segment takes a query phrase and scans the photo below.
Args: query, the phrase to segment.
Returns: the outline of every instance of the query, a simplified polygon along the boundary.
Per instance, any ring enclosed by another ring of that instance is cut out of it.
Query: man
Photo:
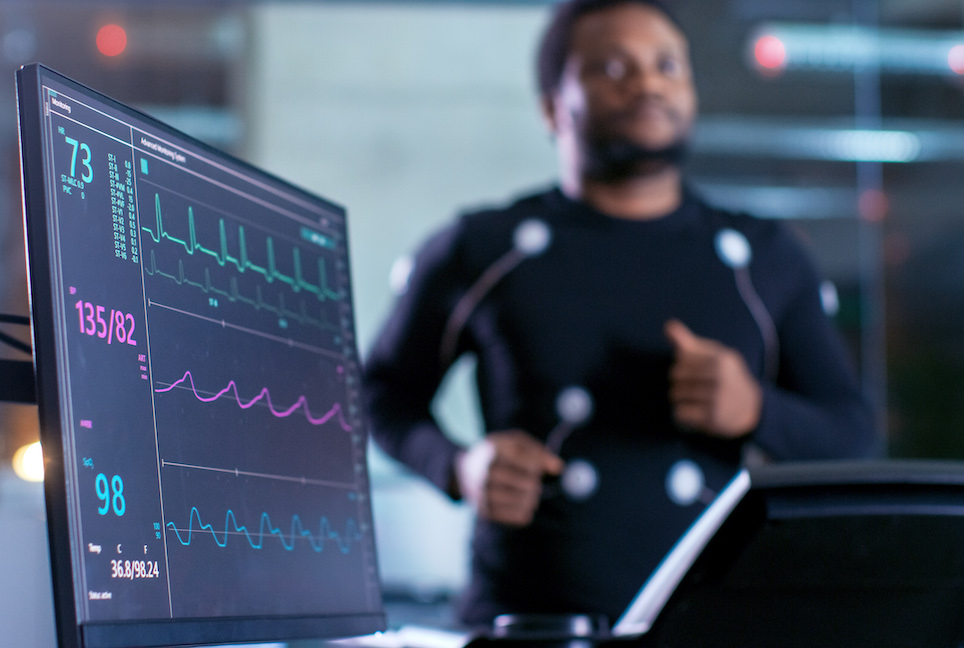
[[[571,0],[558,8],[540,49],[539,73],[543,112],[557,144],[562,186],[524,198],[505,209],[468,214],[430,240],[417,256],[407,289],[369,356],[365,378],[375,438],[381,446],[453,496],[468,499],[478,511],[471,580],[460,609],[465,622],[482,623],[503,612],[595,612],[617,617],[671,545],[738,469],[748,441],[776,460],[866,456],[875,445],[872,416],[862,398],[838,340],[820,307],[816,275],[795,240],[778,224],[710,209],[684,185],[680,163],[698,109],[685,36],[662,4],[644,0]],[[448,441],[430,414],[429,405],[449,365],[464,352],[477,356],[477,383],[488,436],[469,450]]]

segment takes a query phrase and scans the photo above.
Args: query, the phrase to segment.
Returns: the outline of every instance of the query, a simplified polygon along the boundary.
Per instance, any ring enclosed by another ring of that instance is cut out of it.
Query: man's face
[[[695,119],[697,102],[685,37],[659,10],[634,3],[628,3],[582,16],[574,25],[570,51],[558,91],[545,106],[547,116],[561,146],[574,149],[583,168],[607,164],[607,157],[619,162],[664,160],[672,162],[687,141]]]

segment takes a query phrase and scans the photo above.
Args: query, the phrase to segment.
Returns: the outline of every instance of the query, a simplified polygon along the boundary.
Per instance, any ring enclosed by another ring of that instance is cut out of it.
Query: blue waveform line
[[[226,547],[230,533],[229,525],[234,527],[233,533],[243,533],[252,549],[262,549],[266,535],[277,536],[285,551],[294,551],[297,539],[306,539],[314,552],[321,553],[324,549],[326,542],[332,542],[342,554],[348,554],[353,543],[361,539],[362,535],[356,522],[351,518],[346,521],[344,533],[340,533],[332,528],[328,518],[322,515],[317,536],[304,527],[298,514],[292,516],[290,533],[287,537],[279,527],[274,527],[267,512],[262,513],[258,533],[253,535],[245,525],[239,525],[232,510],[228,509],[225,516],[224,530],[221,539],[211,524],[204,524],[197,508],[192,507],[186,540],[173,522],[168,522],[165,526],[173,532],[182,546],[191,546],[195,532],[194,522],[196,518],[198,527],[197,532],[209,532],[219,547]]]

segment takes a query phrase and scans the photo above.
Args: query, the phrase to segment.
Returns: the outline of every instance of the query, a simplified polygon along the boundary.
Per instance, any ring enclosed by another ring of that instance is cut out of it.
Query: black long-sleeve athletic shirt
[[[682,207],[662,218],[640,221],[610,217],[553,189],[518,200],[509,207],[467,214],[430,239],[417,255],[408,284],[366,361],[365,385],[374,439],[388,452],[443,489],[448,486],[458,446],[448,439],[430,414],[430,404],[452,360],[463,352],[476,355],[478,391],[486,430],[521,429],[543,439],[559,421],[554,400],[565,386],[582,385],[593,397],[592,419],[574,430],[560,449],[564,460],[587,460],[598,476],[598,488],[587,500],[574,500],[557,489],[543,500],[531,525],[519,529],[478,520],[473,541],[472,580],[460,607],[464,621],[480,624],[503,612],[601,612],[615,620],[674,542],[739,468],[743,446],[749,440],[775,460],[864,457],[876,447],[871,411],[862,397],[840,340],[822,309],[817,275],[798,241],[779,223],[713,209],[687,191]],[[723,441],[677,428],[668,401],[668,372],[673,358],[662,328],[669,318],[679,319],[696,333],[738,350],[763,386],[763,410],[757,429],[745,439]],[[519,223],[531,219],[545,223],[552,238],[544,252],[523,258],[483,296],[459,331],[454,357],[440,358],[441,339],[454,310],[479,279],[511,249]],[[667,473],[682,458],[696,463],[706,479],[702,495],[696,502],[677,505],[667,493]],[[749,269],[735,268],[718,249],[720,231],[738,231],[749,244]],[[770,323],[777,342],[764,343]]]

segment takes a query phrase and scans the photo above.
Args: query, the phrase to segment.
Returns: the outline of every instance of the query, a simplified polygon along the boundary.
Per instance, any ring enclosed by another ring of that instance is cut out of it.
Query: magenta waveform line
[[[287,410],[276,410],[267,387],[262,388],[258,395],[246,403],[242,401],[234,380],[229,381],[228,385],[213,396],[209,397],[202,396],[196,388],[192,374],[188,369],[181,378],[167,387],[154,389],[156,393],[162,393],[170,391],[186,381],[190,383],[191,389],[198,400],[205,403],[215,401],[233,390],[235,400],[242,409],[249,409],[262,399],[264,399],[273,415],[279,418],[287,417],[300,408],[303,409],[306,419],[314,425],[321,425],[336,417],[340,426],[346,431],[351,431],[351,426],[345,420],[339,403],[335,403],[329,411],[319,417],[314,417],[309,410],[306,397],[302,394]]]

